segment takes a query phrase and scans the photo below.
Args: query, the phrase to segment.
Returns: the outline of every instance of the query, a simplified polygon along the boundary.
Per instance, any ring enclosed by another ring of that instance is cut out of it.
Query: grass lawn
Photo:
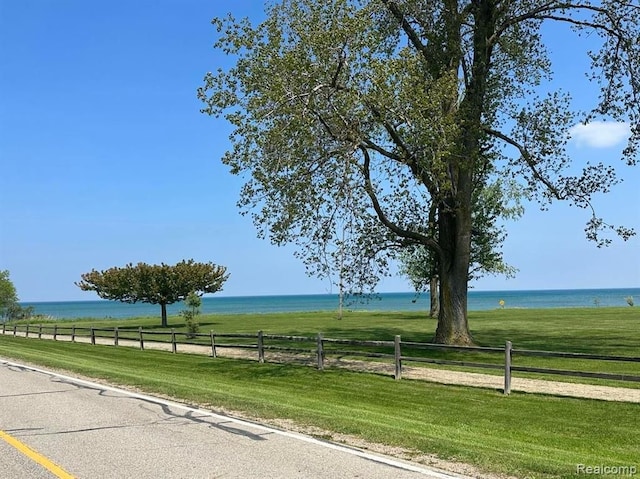
[[[577,464],[640,467],[640,405],[514,393],[507,398],[497,391],[434,384],[339,370],[318,371],[309,367],[212,358],[183,354],[37,340],[0,336],[0,355],[64,369],[192,402],[240,411],[254,417],[292,419],[298,423],[381,442],[472,464],[488,471],[506,473],[518,477],[575,477]],[[518,348],[556,350],[637,356],[640,343],[640,311],[636,308],[589,308],[565,310],[505,310],[470,313],[473,334],[480,345],[501,346],[508,338]],[[339,322],[331,313],[290,313],[279,315],[235,315],[203,316],[203,331],[232,332],[263,332],[312,336],[321,330],[325,336],[365,339],[391,339],[395,333],[410,341],[429,341],[436,323],[414,313],[351,313]],[[128,321],[86,321],[75,325],[154,327],[160,320],[138,318]],[[180,328],[179,318],[171,318],[171,326]],[[632,364],[639,375],[637,363]]]
[[[472,333],[479,346],[504,347],[506,340],[512,341],[514,348],[639,357],[640,353],[640,307],[616,308],[508,309],[469,312],[469,320]],[[321,332],[328,338],[341,338],[365,340],[391,340],[399,333],[404,341],[429,342],[434,334],[437,320],[428,318],[424,312],[347,312],[343,320],[337,320],[334,312],[324,312],[264,314],[260,315],[203,315],[200,319],[202,333],[213,330],[217,333],[257,333],[260,329],[266,333],[312,337]],[[526,357],[515,353],[513,366],[524,366],[633,375],[640,375],[640,363],[532,357]],[[159,318],[135,318],[126,320],[104,320],[58,321],[58,324],[70,325],[136,329],[141,326],[146,330],[161,331]],[[439,351],[405,350],[406,355],[428,356],[432,358],[504,364],[504,357],[500,354],[443,352]],[[640,382],[628,382],[523,373],[516,372],[514,376],[636,388],[640,388]],[[177,316],[169,318],[169,328],[185,331],[183,318]],[[501,375],[499,370],[455,368],[461,370]]]
[[[469,312],[469,322],[472,334],[480,346],[504,346],[505,341],[510,340],[519,348],[622,355],[634,356],[640,354],[640,307],[612,307],[607,308],[517,309],[501,309]],[[214,330],[221,333],[262,331],[277,334],[314,335],[321,331],[326,337],[386,340],[393,340],[394,335],[401,334],[404,340],[426,342],[431,340],[435,332],[436,320],[428,318],[424,312],[346,312],[343,320],[337,320],[334,312],[323,312],[277,313],[269,314],[230,314],[202,315],[199,319],[202,331]],[[91,319],[60,321],[66,325],[106,327],[111,328],[116,326],[137,329],[140,325],[145,329],[160,328],[158,317],[119,320],[111,319]],[[178,316],[169,317],[169,327],[184,331],[184,320]]]

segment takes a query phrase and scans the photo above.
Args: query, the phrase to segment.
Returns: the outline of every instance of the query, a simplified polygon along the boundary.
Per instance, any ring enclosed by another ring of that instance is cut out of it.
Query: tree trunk
[[[438,316],[440,307],[439,304],[439,290],[438,286],[439,282],[438,276],[434,274],[431,276],[430,283],[430,312],[429,317],[433,318]]]
[[[434,342],[443,344],[472,345],[473,339],[469,331],[467,313],[467,294],[470,253],[471,223],[470,213],[459,208],[454,211],[444,204],[439,214],[440,272],[439,276],[440,282],[440,308],[437,327]]]
[[[168,327],[167,317],[167,313],[166,304],[165,303],[161,303],[161,326],[166,328],[167,327]]]

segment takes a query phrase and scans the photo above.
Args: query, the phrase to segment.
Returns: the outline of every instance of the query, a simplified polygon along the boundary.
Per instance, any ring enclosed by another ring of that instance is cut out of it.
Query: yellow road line
[[[75,478],[60,467],[45,457],[5,432],[0,429],[0,438],[28,457],[48,470],[60,479],[73,479]]]

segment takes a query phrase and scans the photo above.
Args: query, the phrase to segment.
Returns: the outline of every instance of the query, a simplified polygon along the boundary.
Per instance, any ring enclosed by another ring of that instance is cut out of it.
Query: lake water
[[[505,308],[546,308],[627,306],[626,297],[633,297],[640,307],[640,288],[618,289],[544,290],[522,291],[469,291],[468,310],[487,310],[499,308],[501,299],[505,302]],[[213,296],[203,298],[202,313],[207,314],[223,313],[256,314],[276,312],[325,311],[338,310],[338,296],[334,294],[318,295],[256,296],[234,297]],[[24,306],[34,306],[36,313],[59,319],[98,318],[120,318],[150,316],[160,316],[160,306],[142,303],[128,304],[112,301],[98,300],[92,301],[47,302],[20,303]],[[367,301],[348,299],[345,308],[352,310],[392,311],[412,311],[429,310],[429,297],[426,293],[416,298],[415,293],[383,293]],[[173,315],[184,309],[182,302],[167,306],[168,314]]]

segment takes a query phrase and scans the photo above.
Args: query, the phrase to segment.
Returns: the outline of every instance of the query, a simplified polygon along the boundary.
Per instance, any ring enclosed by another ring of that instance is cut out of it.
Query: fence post
[[[324,358],[323,341],[323,337],[322,333],[319,332],[317,335],[317,366],[318,370],[323,370],[324,368]]]
[[[94,327],[92,327],[90,328],[91,340],[91,344],[93,345],[97,344],[95,342],[95,332]]]
[[[172,328],[171,333],[172,349],[172,353],[174,353],[174,355],[177,351],[176,338],[175,328]]]
[[[401,336],[396,334],[394,341],[394,345],[395,367],[395,374],[394,376],[396,380],[400,380],[402,375],[401,352]]]
[[[114,346],[118,346],[119,344],[119,331],[118,327],[115,327],[114,330]]]
[[[53,339],[54,341],[57,340],[57,324],[55,325],[54,326]]]
[[[13,326],[13,336],[16,336],[17,326],[15,323]]]
[[[5,335],[6,329],[6,321],[3,321],[2,326],[2,334]]]
[[[217,357],[216,351],[215,340],[215,334],[213,330],[211,330],[210,333],[211,343],[212,353],[212,357],[215,358]]]
[[[142,328],[140,325],[139,330],[139,341],[140,349],[143,350],[144,350],[144,345]]]
[[[264,345],[263,336],[263,332],[262,330],[258,332],[257,337],[258,357],[260,363],[264,363]]]
[[[74,342],[75,342],[76,338],[76,325],[72,326],[71,341]]]
[[[29,333],[30,327],[29,323],[27,323],[26,328],[26,332],[25,337],[27,338],[29,337]]]
[[[39,325],[38,335],[38,339],[41,339],[42,333],[42,324]],[[4,335],[4,330],[3,333]]]
[[[511,389],[511,365],[512,349],[512,345],[511,341],[506,341],[505,348],[505,362],[504,385],[504,394],[509,396]]]

